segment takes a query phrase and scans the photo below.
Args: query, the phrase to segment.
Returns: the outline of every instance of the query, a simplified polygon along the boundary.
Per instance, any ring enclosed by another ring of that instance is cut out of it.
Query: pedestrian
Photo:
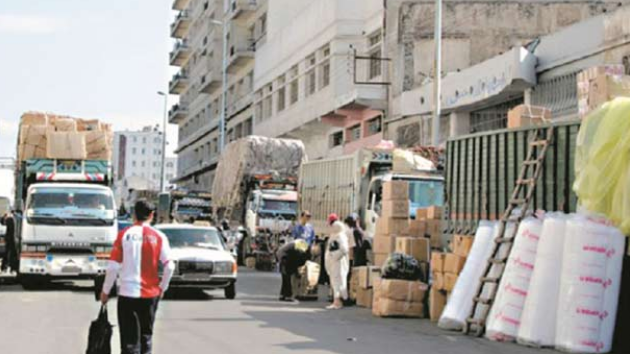
[[[349,236],[354,242],[354,248],[352,249],[353,255],[353,267],[367,266],[367,252],[370,248],[369,243],[365,239],[365,233],[362,229],[356,213],[352,213],[345,219],[345,223],[349,230]]]
[[[0,268],[2,272],[6,271],[10,268],[13,273],[18,271],[16,264],[17,264],[17,258],[15,244],[15,222],[12,214],[7,212],[2,218],[2,224],[6,227],[5,232],[5,253]]]
[[[295,240],[299,239],[303,239],[308,243],[309,247],[312,246],[315,240],[315,234],[314,229],[310,222],[311,216],[310,212],[306,210],[303,210],[300,215],[299,223],[293,227],[291,238]]]
[[[298,274],[298,269],[304,265],[310,257],[309,252],[309,248],[307,242],[301,239],[294,240],[284,245],[277,251],[276,256],[280,266],[280,270],[282,277],[282,283],[279,301],[296,302],[293,292],[292,279],[293,275]]]
[[[343,302],[348,300],[347,280],[349,269],[349,261],[348,252],[349,254],[348,241],[345,225],[341,222],[336,214],[330,214],[328,217],[328,223],[334,229],[328,240],[325,258],[326,269],[329,275],[331,286],[333,290],[333,303],[326,308],[330,309],[341,309],[343,306]]]
[[[171,258],[169,241],[165,235],[150,226],[154,216],[154,205],[142,198],[135,203],[134,216],[134,224],[128,228],[120,232],[113,246],[101,296],[101,303],[106,304],[117,277],[120,276],[120,284],[117,313],[120,332],[121,354],[150,354],[152,350],[152,339],[154,322],[159,301],[167,290],[174,270],[174,263]],[[158,270],[160,263],[163,268],[163,274],[160,281]]]

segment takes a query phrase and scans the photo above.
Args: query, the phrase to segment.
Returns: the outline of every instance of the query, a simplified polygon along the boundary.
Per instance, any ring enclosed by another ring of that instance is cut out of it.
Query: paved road
[[[276,274],[240,272],[237,301],[224,300],[222,292],[183,292],[163,301],[160,305],[156,327],[155,354],[219,353],[232,354],[268,354],[297,353],[320,354],[330,353],[351,354],[415,353],[420,354],[493,354],[543,353],[516,345],[495,343],[482,339],[473,339],[459,334],[442,331],[426,320],[383,319],[373,318],[367,309],[349,308],[335,312],[323,311],[324,303],[283,304],[276,301],[279,279]],[[22,354],[71,354],[84,352],[88,325],[98,311],[98,304],[94,302],[90,283],[62,284],[48,291],[24,292],[19,285],[0,285],[0,352]],[[114,348],[120,347],[115,330]],[[111,311],[110,318],[115,323],[115,311]],[[110,303],[110,308],[115,310],[115,303]]]

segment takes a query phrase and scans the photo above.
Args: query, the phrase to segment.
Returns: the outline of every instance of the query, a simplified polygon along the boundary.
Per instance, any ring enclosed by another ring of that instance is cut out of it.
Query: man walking
[[[301,239],[306,241],[310,247],[315,240],[315,233],[313,228],[310,222],[311,216],[310,212],[305,210],[300,215],[299,223],[293,228],[292,233],[292,238],[295,240]]]
[[[119,274],[121,281],[118,302],[118,319],[120,332],[121,354],[151,354],[153,327],[159,300],[167,290],[174,270],[174,264],[170,258],[170,249],[169,242],[166,236],[150,226],[154,216],[154,206],[146,200],[138,200],[135,205],[133,226],[121,231],[114,244],[101,295],[101,303],[106,304],[109,298],[109,294]],[[158,273],[158,268],[160,264],[164,267],[161,282]]]

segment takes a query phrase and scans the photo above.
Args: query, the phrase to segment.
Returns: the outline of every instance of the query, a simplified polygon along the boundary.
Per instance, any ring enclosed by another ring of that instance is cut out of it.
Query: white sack
[[[579,214],[567,222],[558,310],[556,328],[556,348],[569,352],[590,353],[610,352],[621,277],[621,267],[624,239],[620,231],[605,224],[601,219]]]
[[[556,314],[560,285],[566,222],[569,215],[559,212],[546,214],[543,224],[541,238],[538,244],[534,270],[530,282],[528,293],[523,310],[517,341],[521,344],[542,347],[555,346]]]
[[[528,217],[521,221],[516,238],[509,257],[494,301],[486,325],[486,335],[490,340],[505,341],[514,341],[519,329],[523,309],[528,292],[537,252],[538,244],[542,230],[542,220],[532,217]]]
[[[470,252],[463,269],[459,276],[450,298],[439,320],[438,325],[441,328],[451,330],[460,330],[464,327],[466,319],[470,314],[472,307],[472,301],[476,291],[488,258],[492,250],[494,244],[493,240],[496,235],[496,230],[497,222],[481,221],[475,235],[474,241]]]

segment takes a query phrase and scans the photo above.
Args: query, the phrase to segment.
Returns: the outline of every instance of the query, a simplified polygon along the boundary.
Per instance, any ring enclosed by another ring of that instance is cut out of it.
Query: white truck
[[[71,279],[94,279],[105,273],[108,258],[117,234],[116,206],[111,188],[111,167],[109,161],[83,160],[33,159],[20,162],[15,171],[16,183],[15,200],[16,208],[14,214],[16,248],[19,260],[18,278],[25,289],[37,288],[52,280]]]
[[[302,165],[299,180],[299,205],[301,210],[309,210],[312,215],[312,223],[317,234],[322,234],[330,231],[326,221],[328,214],[336,213],[343,218],[354,212],[358,215],[367,234],[374,235],[376,222],[380,214],[383,182],[394,180],[404,180],[409,182],[410,208],[410,217],[415,217],[416,209],[435,205],[442,206],[444,201],[444,179],[434,163],[406,150],[394,149],[371,149],[365,148],[345,156],[308,162]]]
[[[256,136],[250,136],[235,141],[226,146],[218,165],[212,188],[212,202],[216,221],[228,219],[232,225],[242,225],[247,234],[239,249],[239,260],[243,258],[243,253],[256,255],[261,264],[266,263],[263,258],[269,256],[277,244],[273,241],[278,235],[290,233],[291,227],[297,216],[297,178],[301,164],[306,160],[306,156],[303,143],[297,140],[268,138]]]

